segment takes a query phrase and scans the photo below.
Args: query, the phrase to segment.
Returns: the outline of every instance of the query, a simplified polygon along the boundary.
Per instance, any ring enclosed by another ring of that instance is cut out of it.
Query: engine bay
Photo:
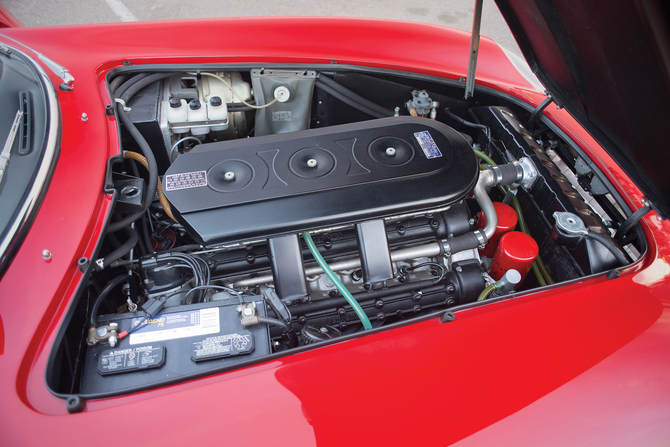
[[[463,100],[462,83],[392,71],[333,66],[220,68],[135,66],[115,69],[107,77],[114,104],[107,112],[118,119],[122,154],[110,160],[106,189],[117,199],[96,259],[81,258],[79,266],[88,276],[62,327],[47,369],[47,384],[57,396],[104,397],[139,391],[210,375],[439,315],[448,322],[457,310],[503,300],[533,290],[612,271],[636,261],[646,249],[644,237],[623,200],[591,160],[554,125],[526,105],[491,90],[480,89],[474,99]]]

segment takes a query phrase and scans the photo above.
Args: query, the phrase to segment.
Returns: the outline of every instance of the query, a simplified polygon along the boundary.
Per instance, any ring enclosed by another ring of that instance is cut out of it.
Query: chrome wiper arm
[[[10,158],[12,146],[16,137],[23,113],[21,110],[18,110],[3,149],[0,155],[0,183],[3,177]]]
[[[73,83],[75,79],[70,73],[68,69],[57,63],[39,52],[12,38],[2,34],[0,36],[10,40],[28,49],[37,55],[51,71],[63,80],[63,83],[58,87],[64,91],[72,91],[74,87]]]

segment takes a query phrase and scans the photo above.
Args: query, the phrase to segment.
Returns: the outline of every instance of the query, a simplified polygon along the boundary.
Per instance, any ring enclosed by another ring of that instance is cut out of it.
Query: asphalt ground
[[[471,31],[474,7],[474,0],[424,0],[420,2],[409,2],[405,0],[384,0],[349,2],[326,0],[247,0],[241,1],[219,0],[196,0],[192,1],[176,0],[0,0],[1,4],[26,26],[49,26],[94,23],[106,23],[137,20],[142,21],[221,17],[264,16],[345,16],[403,20],[408,21],[440,25]],[[520,55],[517,45],[493,0],[484,0],[481,34],[494,39],[506,48]]]

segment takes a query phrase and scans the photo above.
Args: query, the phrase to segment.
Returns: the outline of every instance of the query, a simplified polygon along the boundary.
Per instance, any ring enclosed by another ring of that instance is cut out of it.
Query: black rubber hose
[[[622,223],[620,227],[617,231],[615,235],[615,239],[620,242],[628,231],[646,214],[653,209],[648,205],[644,205],[632,214]]]
[[[328,86],[338,91],[353,100],[385,116],[389,117],[394,116],[394,111],[385,108],[359,95],[340,84],[334,80],[326,76],[321,76],[317,79]]]
[[[141,217],[144,213],[144,210],[136,213],[131,214],[120,220],[112,223],[108,226],[106,230],[106,234],[115,232],[127,227]]]
[[[488,128],[487,126],[474,123],[468,121],[452,113],[449,108],[445,108],[444,111],[450,118],[454,120],[467,127],[483,130],[488,133]]]
[[[96,298],[93,304],[92,308],[89,322],[91,326],[97,326],[97,313],[102,303],[110,292],[118,285],[125,281],[129,281],[132,277],[126,274],[124,274],[116,277],[109,282],[107,284],[99,294]]]
[[[129,75],[126,75],[122,74],[117,76],[110,82],[109,87],[110,92],[115,92],[122,83],[126,81],[129,77]]]
[[[338,99],[346,104],[367,114],[376,118],[382,118],[386,116],[357,102],[351,99],[345,95],[323,83],[323,82],[317,80],[315,84],[317,88],[318,88]]]
[[[270,325],[277,326],[282,328],[286,331],[288,332],[289,328],[287,324],[282,321],[281,320],[269,317],[259,316],[258,319],[259,323],[262,323]]]
[[[114,98],[121,97],[130,86],[144,78],[148,77],[151,73],[142,73],[132,77],[121,84],[121,86],[115,90],[111,90]]]
[[[151,148],[143,136],[135,126],[128,116],[122,104],[117,104],[117,111],[121,122],[137,143],[146,159],[149,169],[149,180],[143,206],[144,210],[148,209],[153,200],[157,190],[158,174],[158,169],[155,157]],[[121,99],[126,103],[132,98],[132,96],[148,85],[159,80],[173,75],[175,73],[157,73],[146,77],[134,83],[126,90]]]
[[[148,209],[153,201],[157,189],[158,175],[158,169],[156,160],[150,147],[142,135],[129,118],[122,105],[118,103],[117,111],[121,122],[137,143],[147,160],[147,163],[149,167],[149,179],[144,200],[143,207],[144,210]],[[139,212],[133,221],[138,219],[143,213]]]
[[[586,237],[590,238],[599,242],[612,253],[621,266],[627,265],[628,261],[622,251],[612,240],[601,234],[591,231],[586,232]]]
[[[118,260],[122,257],[128,253],[134,248],[138,241],[139,237],[137,233],[134,229],[130,227],[126,227],[126,232],[128,236],[128,240],[122,244],[122,246],[112,252],[103,258],[104,262],[103,268],[108,265]],[[101,270],[100,268],[97,269]]]
[[[154,252],[153,248],[151,244],[151,240],[147,221],[148,217],[144,212],[141,219],[141,221],[142,235],[148,252],[150,253]]]
[[[178,73],[170,72],[172,73],[158,73],[152,74],[141,79],[129,86],[126,91],[121,94],[117,93],[115,97],[120,97],[127,104],[128,102],[134,95],[147,86],[153,83],[176,74]]]

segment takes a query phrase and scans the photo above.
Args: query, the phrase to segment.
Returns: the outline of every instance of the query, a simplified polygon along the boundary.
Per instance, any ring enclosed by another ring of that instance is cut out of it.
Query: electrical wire
[[[240,101],[244,105],[253,109],[261,109],[266,108],[274,104],[282,97],[281,95],[274,99],[270,102],[264,105],[257,106],[249,103],[244,100],[234,89],[231,84],[221,77],[212,73],[205,72],[193,73],[189,72],[188,74],[197,76],[198,74],[212,77],[217,79],[223,83],[227,87],[232,91],[233,95],[237,97]]]
[[[433,282],[433,284],[436,284],[443,280],[446,273],[445,267],[437,263],[431,262],[426,262],[413,266],[405,266],[405,270],[409,272],[417,269],[421,267],[430,266],[436,267],[439,268],[441,273],[438,279]]]
[[[340,292],[347,301],[359,318],[366,330],[373,329],[369,319],[360,305],[342,283],[338,277],[328,265],[319,252],[311,236],[308,232],[303,232],[302,235],[312,255],[326,275]]]
[[[244,300],[241,294],[243,292],[236,289],[218,285],[205,285],[201,286],[195,287],[189,291],[183,299],[185,302],[190,294],[197,290],[203,290],[212,289],[225,291],[233,293],[240,300],[240,304],[244,304]],[[183,292],[177,292],[178,294]]]
[[[175,157],[174,156],[175,152],[178,148],[179,144],[186,141],[197,141],[198,144],[202,144],[202,142],[199,138],[191,136],[187,136],[179,140],[172,146],[170,151],[169,153],[169,157],[171,164],[177,158]]]

